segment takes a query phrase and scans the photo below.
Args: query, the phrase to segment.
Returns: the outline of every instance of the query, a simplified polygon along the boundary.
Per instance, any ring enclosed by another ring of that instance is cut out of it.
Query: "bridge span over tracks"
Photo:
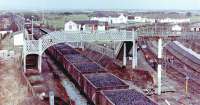
[[[35,54],[42,55],[43,52],[49,47],[59,43],[72,42],[86,42],[105,41],[120,41],[122,42],[127,41],[131,41],[133,45],[134,50],[133,53],[134,55],[136,52],[136,43],[137,41],[154,40],[162,39],[163,40],[200,40],[200,33],[198,32],[175,32],[161,31],[163,32],[146,31],[142,30],[138,31],[120,31],[114,30],[116,31],[98,31],[94,32],[88,31],[71,31],[73,32],[56,31],[52,32],[48,31],[47,34],[43,36],[37,40],[25,40],[24,42],[23,49],[24,59],[27,55],[31,54]]]
[[[157,40],[158,42],[158,53],[157,58],[161,61],[162,61],[162,49],[163,45],[162,40],[200,40],[200,33],[198,32],[178,32],[164,31],[156,32],[152,30],[141,30],[133,31],[135,30],[129,31],[122,31],[114,30],[116,31],[111,30],[113,31],[98,31],[94,32],[88,31],[82,31],[62,32],[64,31],[45,32],[48,33],[37,40],[25,40],[24,42],[23,49],[24,69],[25,71],[26,69],[26,56],[30,54],[35,54],[39,55],[38,62],[38,70],[42,73],[41,69],[42,55],[45,50],[51,46],[52,46],[59,43],[78,42],[82,43],[83,42],[107,41],[119,41],[123,42],[130,41],[132,42],[132,68],[135,68],[137,64],[137,42],[140,41],[153,40]],[[161,66],[161,62],[160,61],[158,65],[157,67],[158,85],[158,94],[161,94],[161,73],[162,69]],[[126,53],[126,45],[124,42],[123,47],[124,54],[123,57],[123,64],[127,65],[126,64],[126,58],[127,60]]]

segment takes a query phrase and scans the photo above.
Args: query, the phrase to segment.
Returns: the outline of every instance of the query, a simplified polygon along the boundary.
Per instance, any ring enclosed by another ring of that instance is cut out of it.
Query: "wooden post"
[[[186,97],[188,94],[188,86],[189,78],[190,77],[186,76],[185,83],[185,93]]]

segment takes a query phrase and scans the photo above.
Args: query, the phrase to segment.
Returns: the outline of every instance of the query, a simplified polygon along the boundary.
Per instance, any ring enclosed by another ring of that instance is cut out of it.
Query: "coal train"
[[[158,104],[154,102],[148,98],[143,94],[133,89],[129,89],[129,86],[122,80],[116,76],[111,73],[109,73],[107,69],[106,69],[77,50],[64,43],[60,43],[50,47],[45,51],[47,53],[57,62],[65,69],[62,70],[67,73],[78,86],[79,88],[85,95],[90,101],[96,105],[148,105],[156,105]],[[40,36],[35,35],[35,37],[37,40]]]

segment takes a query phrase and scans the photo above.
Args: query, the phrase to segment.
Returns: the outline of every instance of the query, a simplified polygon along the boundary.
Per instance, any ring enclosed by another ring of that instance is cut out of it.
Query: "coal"
[[[54,47],[59,49],[68,47],[69,48],[69,46],[68,46],[64,43],[62,43],[54,45]]]
[[[79,54],[70,54],[63,56],[71,62],[74,63],[87,62],[91,62],[91,60],[90,60],[86,57],[83,56]]]
[[[122,90],[115,90],[107,91],[103,91],[103,95],[104,95],[116,105],[158,105],[146,97],[141,93],[140,93],[133,89],[124,89]]]
[[[105,70],[95,63],[83,63],[81,64],[75,64],[75,65],[77,68],[79,72],[84,73],[90,73],[101,72],[105,71]]]
[[[126,84],[118,78],[113,75],[109,73],[95,73],[93,74],[89,74],[85,75],[86,77],[95,87],[100,88],[109,87],[113,87],[126,86]]]
[[[76,50],[72,49],[69,49],[66,48],[58,50],[64,55],[69,54],[79,54]]]

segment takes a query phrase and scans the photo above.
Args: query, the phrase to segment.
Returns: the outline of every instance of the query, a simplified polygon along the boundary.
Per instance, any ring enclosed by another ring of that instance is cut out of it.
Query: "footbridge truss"
[[[158,42],[158,59],[162,59],[162,53],[163,45],[162,40],[200,40],[200,33],[198,32],[173,32],[168,30],[155,32],[154,30],[144,29],[143,30],[137,31],[109,31],[99,31],[95,32],[87,31],[83,31],[67,32],[59,31],[51,32],[43,36],[37,40],[24,40],[23,51],[24,67],[25,73],[26,71],[26,56],[30,54],[35,54],[39,55],[38,58],[38,68],[39,72],[43,72],[41,71],[42,61],[42,55],[45,50],[51,46],[52,46],[59,43],[78,42],[85,42],[106,41],[131,41],[133,42],[132,55],[133,55],[132,60],[132,68],[135,68],[137,64],[137,46],[136,41],[151,40],[157,40]],[[162,72],[161,64],[158,64],[157,70],[158,86],[158,93],[160,96],[161,92],[161,70]],[[123,55],[123,64],[126,64],[126,55]],[[126,52],[126,44],[124,44],[124,52]]]
[[[107,41],[132,41],[134,45],[133,50],[137,50],[134,48],[137,48],[135,42],[137,41],[149,39],[147,40],[157,40],[160,38],[164,39],[165,40],[171,40],[175,38],[175,39],[180,40],[196,40],[200,39],[199,33],[177,32],[171,32],[167,31],[157,32],[155,33],[154,31],[146,30],[142,29],[144,30],[137,31],[131,30],[133,31],[121,31],[117,30],[107,31],[97,31],[93,32],[89,31],[74,31],[70,32],[58,31],[51,32],[43,36],[37,40],[24,40],[23,50],[24,60],[28,54],[36,54],[40,56],[42,55],[45,50],[51,46],[52,46],[59,43],[76,42],[84,42]],[[38,65],[39,67],[38,67],[41,72],[40,68],[41,68],[39,63]],[[133,51],[133,55],[134,54],[137,52]],[[25,64],[25,59],[24,62]]]

